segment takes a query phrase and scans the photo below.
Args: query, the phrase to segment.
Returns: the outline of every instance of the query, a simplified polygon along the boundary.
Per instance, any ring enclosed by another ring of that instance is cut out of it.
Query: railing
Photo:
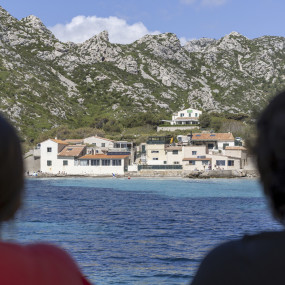
[[[177,169],[175,170],[179,169],[182,169],[182,165],[138,165],[138,169],[139,171],[142,170],[164,170]]]

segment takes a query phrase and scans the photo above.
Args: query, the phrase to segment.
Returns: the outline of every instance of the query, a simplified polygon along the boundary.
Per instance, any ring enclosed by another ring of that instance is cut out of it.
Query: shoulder
[[[87,284],[77,265],[68,253],[56,246],[47,244],[35,244],[23,245],[8,243],[0,243],[1,256],[3,257],[2,253],[4,253],[5,258],[0,258],[0,266],[1,272],[7,272],[7,277],[12,282],[10,272],[14,271],[13,279],[15,282],[10,284],[17,284],[17,275],[21,276],[24,281],[22,284],[42,284],[44,280],[47,284],[66,284],[70,285]],[[0,280],[4,279],[2,273]]]
[[[235,284],[233,280],[237,275],[240,280],[244,274],[242,265],[244,261],[243,246],[243,240],[236,240],[238,241],[233,241],[222,244],[214,249],[208,253],[202,262],[193,281],[192,285],[205,284]],[[237,284],[244,284],[241,281]]]

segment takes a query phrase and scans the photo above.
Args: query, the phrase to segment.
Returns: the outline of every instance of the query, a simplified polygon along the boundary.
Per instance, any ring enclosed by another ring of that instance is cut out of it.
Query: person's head
[[[24,183],[23,170],[23,160],[20,142],[15,130],[8,121],[0,115],[0,222],[8,220],[12,218],[20,206]]]
[[[285,223],[285,92],[282,92],[273,99],[263,112],[257,124],[257,128],[258,134],[256,146],[257,163],[265,193],[271,202],[273,213],[277,219],[284,223]]]

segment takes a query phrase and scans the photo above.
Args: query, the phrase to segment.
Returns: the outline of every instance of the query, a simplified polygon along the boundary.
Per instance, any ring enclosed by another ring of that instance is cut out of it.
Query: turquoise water
[[[98,284],[187,284],[192,278],[203,256],[216,245],[226,240],[239,238],[246,233],[254,233],[266,230],[278,230],[282,228],[272,219],[258,182],[254,180],[244,179],[222,179],[200,180],[178,179],[155,179],[133,178],[129,180],[122,178],[99,179],[85,178],[80,179],[63,178],[59,179],[31,179],[27,181],[24,206],[17,216],[15,222],[3,225],[3,237],[7,240],[16,240],[24,243],[32,241],[47,241],[61,246],[69,252],[92,282]]]

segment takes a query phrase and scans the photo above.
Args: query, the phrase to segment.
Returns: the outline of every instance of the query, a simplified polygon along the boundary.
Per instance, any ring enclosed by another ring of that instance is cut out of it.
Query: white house
[[[41,143],[41,171],[44,173],[55,174],[64,173],[70,175],[110,175],[117,174],[121,175],[124,174],[125,167],[127,167],[129,163],[129,155],[119,155],[97,154],[86,154],[87,146],[77,144],[73,145],[69,145],[66,141],[53,139],[49,139]]]
[[[115,141],[111,140],[97,136],[90,136],[92,137],[85,138],[83,141],[84,144],[86,144],[98,147],[99,148],[107,149],[115,147],[114,146],[114,142]]]
[[[207,153],[216,153],[214,152],[226,154],[225,153],[225,149],[227,146],[232,147],[234,146],[235,142],[234,136],[230,133],[194,133],[194,134],[190,136],[190,143],[197,146],[200,145],[205,145],[207,148]]]
[[[42,172],[49,173],[57,173],[58,171],[58,153],[60,153],[68,144],[68,143],[61,140],[53,139],[49,139],[41,143],[40,152],[40,169]]]
[[[163,121],[171,124],[172,125],[197,125],[199,122],[199,117],[202,113],[203,112],[192,108],[187,108],[189,109],[182,110],[177,112],[172,115],[172,120],[163,120]]]

